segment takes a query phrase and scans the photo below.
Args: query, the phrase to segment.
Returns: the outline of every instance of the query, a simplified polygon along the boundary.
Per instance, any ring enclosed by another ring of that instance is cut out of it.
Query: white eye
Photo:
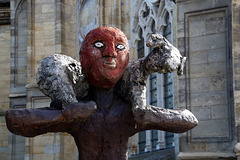
[[[94,45],[96,46],[94,47],[100,48],[104,46],[104,44],[100,42],[96,42]]]
[[[118,44],[116,48],[121,50],[125,49],[125,46],[121,44],[119,44],[119,46]]]

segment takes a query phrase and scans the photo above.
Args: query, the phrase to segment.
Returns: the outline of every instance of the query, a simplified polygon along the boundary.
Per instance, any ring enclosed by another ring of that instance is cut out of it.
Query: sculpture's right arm
[[[91,101],[89,102],[81,102],[69,105],[69,106],[62,110],[56,110],[49,107],[32,109],[13,109],[6,111],[5,115],[7,126],[9,130],[10,131],[15,134],[27,137],[32,137],[49,132],[67,132],[70,130],[70,126],[73,122],[86,120],[96,109],[96,105],[95,102]]]
[[[184,109],[167,109],[153,106],[149,105],[150,106],[139,107],[141,108],[135,108],[133,111],[134,118],[136,123],[136,125],[140,131],[145,130],[151,130],[153,129],[160,130],[177,133],[182,133],[187,131],[197,126],[198,125],[198,121],[196,117],[188,110]]]

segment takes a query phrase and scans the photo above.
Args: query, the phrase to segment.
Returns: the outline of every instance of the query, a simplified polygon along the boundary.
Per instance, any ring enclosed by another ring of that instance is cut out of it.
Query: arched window
[[[27,38],[27,1],[25,0],[21,0],[17,5],[17,7],[15,13],[15,29],[14,54],[14,70],[13,68],[14,74],[14,87],[21,87],[25,88],[25,86],[27,83]]]
[[[173,99],[173,74],[171,73],[164,73],[163,76],[164,96],[164,107],[168,109],[173,109],[174,106],[173,105],[174,100]],[[169,20],[169,14],[167,13],[165,20],[167,25],[164,28],[163,32],[163,36],[170,42],[172,41],[171,34],[172,34],[171,29],[171,24]],[[170,132],[166,132],[165,136],[166,142],[166,148],[172,148],[174,144],[173,145],[174,138],[174,134]]]
[[[144,57],[144,39],[142,35],[142,29],[140,28],[138,35],[140,39],[137,44],[137,58],[141,58]],[[139,132],[138,140],[139,152],[139,153],[143,153],[145,152],[146,138],[146,131],[141,131],[143,132]]]
[[[142,35],[142,29],[140,29],[139,34],[140,40],[138,42],[137,48],[137,52],[138,58],[140,58],[144,57],[144,39]]]
[[[174,4],[171,0],[155,1],[150,1],[142,0],[140,1],[136,1],[135,6],[137,6],[135,10],[135,17],[138,17],[133,21],[133,25],[137,32],[136,32],[138,39],[136,49],[137,47],[137,57],[140,58],[152,51],[152,48],[148,48],[144,46],[147,39],[147,35],[150,33],[159,33],[168,39],[168,41],[172,42],[172,37],[171,33],[172,29],[171,22],[172,18],[171,11]],[[149,76],[147,98],[147,104],[159,107],[168,108],[173,108],[173,79],[171,73],[163,74],[154,73]],[[156,130],[146,131],[138,133],[138,149],[139,153],[143,153],[168,148],[173,148],[174,134],[167,132]]]

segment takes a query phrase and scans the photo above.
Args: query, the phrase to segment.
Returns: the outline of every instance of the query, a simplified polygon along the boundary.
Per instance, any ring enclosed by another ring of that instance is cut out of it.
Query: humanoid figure
[[[180,54],[177,49],[167,42],[164,38],[159,35],[151,35],[148,45],[156,49],[145,58],[128,63],[129,59],[129,48],[126,36],[120,30],[110,27],[100,27],[89,32],[84,40],[80,52],[80,59],[81,65],[77,62],[64,56],[56,55],[49,57],[50,63],[42,64],[39,70],[38,83],[45,94],[50,96],[52,100],[51,107],[36,109],[8,110],[6,113],[6,120],[8,129],[13,133],[28,137],[32,137],[49,132],[67,132],[73,136],[79,151],[79,159],[84,160],[110,160],[114,159],[123,160],[127,159],[127,143],[129,137],[140,131],[152,129],[156,129],[178,133],[185,132],[191,129],[197,125],[198,121],[190,111],[186,110],[172,110],[164,109],[152,106],[146,106],[144,99],[144,92],[147,78],[151,73],[156,72],[163,73],[177,70],[181,73],[185,59]],[[44,77],[50,77],[50,80]]]

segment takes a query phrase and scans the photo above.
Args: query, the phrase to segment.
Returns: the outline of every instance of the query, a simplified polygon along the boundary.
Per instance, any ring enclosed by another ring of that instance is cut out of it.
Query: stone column
[[[240,160],[240,97],[239,99],[240,93],[240,69],[239,65],[240,61],[240,47],[239,49],[240,43],[240,19],[240,12],[239,14],[240,6],[240,1],[236,0],[232,0],[232,49],[233,57],[233,62],[232,62],[234,67],[233,70],[233,74],[234,92],[234,96],[235,102],[234,100],[235,118],[235,123],[237,127],[236,128],[237,143],[235,146],[235,151],[237,158],[237,160]]]

